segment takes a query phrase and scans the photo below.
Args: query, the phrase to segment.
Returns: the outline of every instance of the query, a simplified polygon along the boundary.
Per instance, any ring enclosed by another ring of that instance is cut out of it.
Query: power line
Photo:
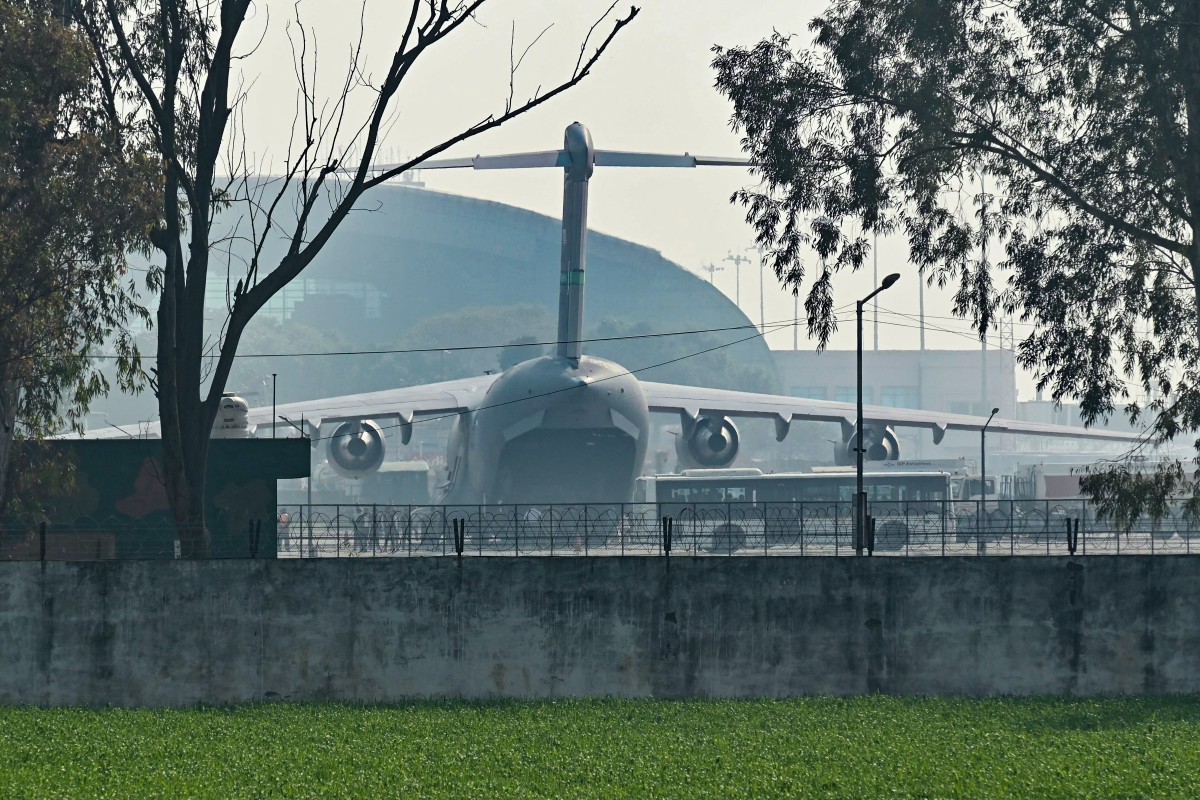
[[[408,354],[475,351],[510,347],[556,346],[561,343],[574,343],[574,341],[560,342],[556,340],[529,342],[511,342],[500,344],[488,344],[439,347],[364,350],[239,354],[235,358],[281,358]],[[754,324],[745,325],[617,336],[588,338],[580,340],[584,344],[601,342],[638,340],[743,330],[758,329]],[[776,320],[767,325],[785,327],[795,324],[798,319]],[[86,357],[98,359],[115,359],[120,357],[114,354],[97,354]],[[38,357],[73,358],[80,356],[49,355]],[[156,355],[146,354],[143,359],[154,359]],[[214,354],[205,356],[210,359],[219,357]]]
[[[959,316],[927,314],[923,315],[928,319],[929,318],[954,321],[965,322],[965,318]],[[1034,328],[1038,326],[1038,323],[1013,320],[1011,324],[1025,327]],[[892,310],[881,306],[881,310],[891,313],[903,316],[910,316],[897,311]],[[919,317],[912,317],[911,318],[916,319]]]
[[[496,408],[549,396],[581,388],[580,386],[569,386],[550,391],[470,409],[416,419],[409,423],[400,423],[379,426],[381,430],[386,430],[400,428],[406,425],[413,425],[454,418],[463,414]],[[750,336],[647,366],[641,367],[598,379],[586,385],[593,386],[601,382],[647,371],[748,341],[763,337],[768,331],[757,331]],[[310,441],[318,442],[335,438],[335,433],[327,436],[311,436]],[[785,328],[792,323],[771,323],[772,331]],[[363,414],[362,419],[370,419],[369,414]],[[846,310],[847,306],[838,310]]]
[[[938,331],[963,338],[978,343],[979,339],[976,335],[950,329],[930,325],[926,322],[926,327]],[[907,324],[893,321],[881,320],[879,324],[908,329],[919,330],[920,325],[912,324]],[[1016,353],[1015,349],[1000,347],[992,348],[998,351]],[[899,315],[911,320],[914,319],[905,315]],[[969,352],[965,350],[962,352]]]

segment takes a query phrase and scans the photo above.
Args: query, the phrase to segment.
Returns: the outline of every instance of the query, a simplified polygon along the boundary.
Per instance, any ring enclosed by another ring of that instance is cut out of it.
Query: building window
[[[857,403],[857,388],[854,386],[837,386],[835,390],[834,400],[840,402],[853,403]],[[863,386],[863,402],[868,405],[873,403],[873,387],[867,386]]]
[[[912,386],[891,386],[881,388],[881,404],[888,407],[916,409],[920,404],[918,387]]]
[[[340,281],[316,278],[297,278],[287,284],[268,300],[261,311],[263,315],[282,321],[290,319],[297,305],[309,297],[317,298],[335,296],[346,297],[364,317],[376,319],[381,317],[381,302],[379,290],[372,284],[354,281]],[[226,308],[230,298],[226,297],[229,289],[225,284],[211,283],[206,287],[206,308]]]
[[[823,386],[793,386],[790,391],[791,396],[801,398],[821,400],[827,399],[827,389]]]

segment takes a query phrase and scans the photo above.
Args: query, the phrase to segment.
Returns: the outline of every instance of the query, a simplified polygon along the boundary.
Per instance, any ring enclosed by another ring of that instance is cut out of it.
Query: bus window
[[[871,483],[866,486],[869,500],[881,502],[893,501],[897,499],[897,486],[886,484]]]
[[[747,500],[747,490],[745,486],[737,487],[723,486],[719,485],[689,486],[671,487],[669,497],[671,502],[698,503],[741,502]]]

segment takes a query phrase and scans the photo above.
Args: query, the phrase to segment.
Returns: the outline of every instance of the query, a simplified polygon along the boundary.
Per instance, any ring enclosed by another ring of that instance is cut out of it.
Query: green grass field
[[[141,797],[450,797],[1172,797],[1200,797],[1200,699],[966,700],[873,698],[843,699],[814,698],[783,701],[574,701],[470,704],[453,702],[374,706],[280,704],[170,711],[0,709],[0,797],[136,798]]]

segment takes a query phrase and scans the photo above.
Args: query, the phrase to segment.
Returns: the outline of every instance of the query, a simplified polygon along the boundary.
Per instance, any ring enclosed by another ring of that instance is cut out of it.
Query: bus
[[[852,503],[858,479],[852,467],[816,467],[809,473],[765,473],[757,469],[695,469],[676,474],[639,477],[635,487],[635,502],[657,503],[661,514],[677,520],[682,543],[690,542],[695,549],[719,552],[747,549],[790,548],[807,544],[839,546],[852,543]],[[953,520],[952,486],[961,477],[942,470],[921,471],[873,470],[863,473],[870,513],[877,519],[876,540],[877,550],[896,550],[945,534],[948,515]]]

